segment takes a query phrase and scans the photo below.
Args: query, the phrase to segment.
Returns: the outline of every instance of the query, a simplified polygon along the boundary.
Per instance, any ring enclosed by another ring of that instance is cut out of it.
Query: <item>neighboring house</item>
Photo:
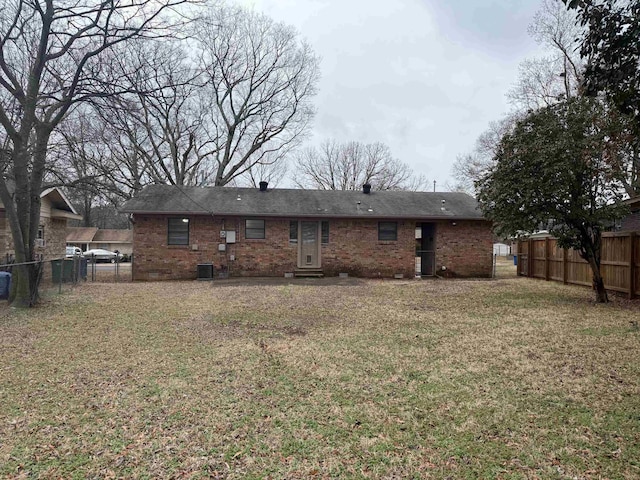
[[[624,203],[628,206],[630,210],[630,214],[620,220],[618,224],[620,226],[615,230],[626,231],[640,231],[640,196],[636,196],[625,201]]]
[[[117,250],[121,253],[128,255],[132,254],[133,246],[133,234],[132,230],[118,229],[99,229],[95,227],[70,227],[67,231],[66,244],[69,246],[75,246],[80,248],[84,251],[97,248],[113,251]]]
[[[81,220],[82,216],[77,213],[62,191],[57,188],[50,188],[42,192],[41,199],[40,225],[37,236],[36,245],[36,253],[44,260],[59,258],[64,258],[66,245],[67,225],[68,220]],[[0,258],[1,262],[12,260],[14,255],[14,245],[9,223],[4,206],[0,202]]]
[[[498,242],[493,244],[493,254],[499,256],[506,256],[511,255],[511,245],[508,245],[504,243]]]
[[[133,214],[133,280],[195,279],[198,264],[209,263],[233,276],[281,276],[288,273],[337,275],[342,272],[364,277],[414,277],[417,267],[423,275],[473,276],[486,277],[491,275],[493,237],[490,223],[478,212],[476,200],[463,193],[335,191],[287,189],[268,189],[263,182],[259,188],[148,186],[124,205],[120,211]]]

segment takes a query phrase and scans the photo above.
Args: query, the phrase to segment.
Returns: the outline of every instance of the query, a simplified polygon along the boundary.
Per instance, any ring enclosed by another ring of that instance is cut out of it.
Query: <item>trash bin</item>
[[[10,290],[11,280],[11,273],[2,271],[4,272],[0,272],[0,299],[8,299]]]
[[[88,279],[87,278],[88,266],[88,258],[81,256],[82,257],[77,257],[78,263],[78,278],[84,280]]]
[[[59,259],[52,261],[52,281],[55,283],[60,283],[71,282],[73,279],[73,259]]]
[[[516,267],[518,263],[517,262],[517,254],[514,254],[513,257],[513,263]]]

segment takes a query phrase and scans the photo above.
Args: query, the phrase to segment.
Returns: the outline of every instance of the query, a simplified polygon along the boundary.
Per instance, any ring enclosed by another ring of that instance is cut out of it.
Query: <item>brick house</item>
[[[475,199],[463,193],[440,193],[385,191],[339,191],[284,189],[271,189],[263,182],[259,188],[148,186],[120,210],[133,216],[133,280],[176,279],[196,279],[197,264],[212,263],[216,269],[232,276],[281,276],[287,273],[337,275],[342,272],[361,277],[413,277],[417,274],[469,277],[486,277],[492,275],[492,226],[478,211]]]
[[[82,216],[77,213],[62,191],[57,188],[50,188],[43,191],[41,195],[40,223],[36,243],[36,252],[44,261],[64,257],[66,246],[67,224],[69,220],[81,220]],[[12,259],[14,254],[14,243],[4,207],[0,202],[0,258],[4,262]]]

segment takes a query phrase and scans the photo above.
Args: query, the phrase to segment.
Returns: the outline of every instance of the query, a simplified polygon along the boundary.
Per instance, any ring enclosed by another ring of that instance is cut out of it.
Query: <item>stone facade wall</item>
[[[67,220],[61,219],[41,218],[41,223],[44,227],[45,247],[36,247],[36,253],[41,254],[43,259],[45,260],[42,281],[46,283],[52,280],[53,268],[50,260],[64,258],[66,254],[66,242]]]
[[[37,256],[45,261],[43,267],[42,282],[47,283],[51,282],[52,276],[52,266],[50,260],[64,258],[66,251],[66,241],[67,219],[62,219],[41,217],[40,223],[44,228],[44,232],[45,246],[35,246],[35,252]],[[9,227],[9,222],[6,218],[6,212],[0,209],[0,262],[3,263],[10,259],[13,260],[15,253],[13,237]]]
[[[45,247],[36,246],[35,251],[37,255],[41,255],[45,261],[58,258],[64,258],[66,250],[66,239],[67,219],[40,218],[40,223],[44,228]],[[12,234],[9,228],[9,222],[5,217],[6,214],[3,209],[0,214],[0,252],[3,262],[7,255],[13,256],[15,253],[13,238]]]
[[[290,219],[265,219],[265,239],[246,239],[244,228],[246,218],[232,217],[189,216],[189,245],[181,246],[168,245],[168,215],[134,215],[133,246],[134,251],[133,280],[195,279],[198,263],[213,263],[217,272],[226,271],[232,276],[282,276],[297,269],[298,244],[289,241]],[[329,242],[321,247],[321,267],[326,276],[345,272],[354,276],[390,278],[397,274],[411,278],[415,273],[415,221],[398,221],[398,241],[378,241],[378,220],[354,219],[329,219]],[[492,237],[489,222],[458,222],[455,227],[449,222],[436,222],[436,260],[438,270],[445,264],[448,276],[490,276],[492,264]],[[219,251],[219,245],[225,244],[220,231],[236,231],[236,244],[226,244],[225,251]]]

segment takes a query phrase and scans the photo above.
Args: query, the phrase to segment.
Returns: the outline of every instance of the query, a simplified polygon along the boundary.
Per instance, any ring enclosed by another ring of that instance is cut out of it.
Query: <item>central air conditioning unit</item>
[[[212,280],[213,278],[214,269],[213,264],[209,263],[205,264],[197,264],[197,280]]]

